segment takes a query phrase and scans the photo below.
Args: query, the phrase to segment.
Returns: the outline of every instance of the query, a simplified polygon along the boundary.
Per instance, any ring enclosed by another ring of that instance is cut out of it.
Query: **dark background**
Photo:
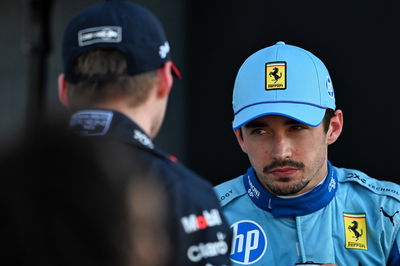
[[[231,106],[231,93],[235,76],[240,64],[252,53],[266,46],[282,41],[305,48],[319,57],[329,69],[335,90],[337,106],[344,111],[344,132],[336,143],[331,146],[329,157],[334,165],[362,170],[374,177],[398,182],[397,164],[398,160],[397,151],[400,145],[398,139],[400,126],[397,122],[397,113],[399,102],[400,52],[398,4],[394,1],[242,1],[193,1],[191,8],[189,39],[189,99],[190,103],[189,110],[188,146],[192,152],[188,153],[189,163],[192,168],[217,183],[242,174],[248,166],[247,158],[242,153],[231,131],[232,111]]]
[[[236,73],[242,62],[255,51],[280,41],[299,46],[312,52],[325,63],[331,75],[335,91],[337,106],[344,111],[344,131],[338,141],[330,147],[329,158],[337,166],[360,169],[375,178],[390,180],[399,183],[397,169],[398,132],[397,113],[400,93],[398,80],[400,76],[399,5],[396,1],[305,1],[268,1],[208,0],[196,1],[174,0],[170,1],[152,0],[136,2],[152,10],[163,23],[171,45],[174,60],[185,78],[175,81],[164,126],[155,141],[158,147],[175,155],[188,166],[215,184],[222,182],[242,174],[249,165],[247,158],[241,151],[231,130],[232,113],[231,102],[232,88]],[[27,42],[26,1],[2,1],[0,8],[1,31],[0,40],[0,135],[2,145],[6,145],[12,137],[18,135],[26,120],[29,100],[28,59],[23,45]],[[66,111],[58,102],[56,94],[57,75],[62,72],[60,50],[62,32],[70,17],[84,7],[99,1],[79,0],[54,0],[51,15],[51,48],[46,69],[47,81],[45,100],[45,116],[66,115]]]

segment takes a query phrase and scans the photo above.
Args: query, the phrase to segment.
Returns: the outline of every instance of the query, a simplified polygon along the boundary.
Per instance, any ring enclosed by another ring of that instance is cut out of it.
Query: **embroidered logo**
[[[265,77],[266,83],[265,90],[285,90],[286,88],[286,62],[271,62],[265,64]]]
[[[170,47],[168,42],[166,41],[164,44],[159,47],[159,54],[162,59],[166,58],[167,55],[170,51]]]
[[[138,130],[135,129],[134,131],[133,138],[139,142],[143,145],[149,147],[151,149],[155,148],[154,147],[154,145],[149,137],[143,133]]]
[[[99,136],[104,135],[108,132],[112,119],[113,113],[109,111],[87,110],[89,111],[81,111],[76,113],[72,116],[70,121],[69,126],[72,132],[74,132],[79,135],[90,136]]]
[[[89,28],[82,30],[81,29],[78,33],[78,39],[79,45],[80,47],[85,46],[92,44],[99,43],[118,43],[122,41],[122,28],[118,26],[100,26],[102,27],[97,27]]]
[[[267,238],[265,233],[261,226],[255,222],[250,220],[242,220],[230,225],[233,232],[233,239],[231,253],[231,260],[236,263],[247,265],[252,264],[258,261],[262,258],[266,251],[267,247]]]
[[[365,213],[343,213],[344,220],[345,240],[345,247],[349,249],[357,249],[368,250],[367,241],[367,234],[366,217]]]
[[[253,184],[251,181],[250,176],[248,176],[248,180],[250,188],[248,189],[248,193],[250,197],[256,197],[257,199],[259,198],[261,193],[260,192]]]
[[[195,262],[199,262],[203,259],[212,258],[218,256],[227,254],[229,251],[229,247],[226,241],[226,235],[221,232],[217,232],[217,241],[213,242],[203,243],[199,243],[188,248],[187,252],[187,256],[190,261]],[[208,263],[205,266],[209,265],[212,266],[212,264]]]
[[[328,187],[328,192],[330,192],[334,189],[336,188],[336,182],[334,178],[332,177]]]
[[[181,222],[184,229],[187,234],[188,234],[211,227],[217,226],[222,224],[222,220],[219,211],[216,209],[212,209],[210,210],[203,210],[202,215],[190,214],[192,215],[186,216],[181,218]]]
[[[380,209],[381,213],[382,211],[383,216],[388,218],[394,227],[395,224],[394,223],[394,216],[400,212],[398,211],[396,211],[393,215],[389,215],[383,208],[382,206]]]
[[[326,81],[325,83],[328,95],[332,98],[334,98],[334,91],[332,82],[329,76],[326,77]]]

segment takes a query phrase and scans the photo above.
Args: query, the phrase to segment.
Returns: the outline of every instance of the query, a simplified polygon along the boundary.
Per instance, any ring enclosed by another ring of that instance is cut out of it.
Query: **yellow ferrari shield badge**
[[[345,238],[346,244],[345,242],[345,247],[349,249],[357,249],[368,250],[367,241],[367,234],[366,217],[365,213],[343,213],[344,221]]]
[[[271,63],[266,63],[265,68],[266,85],[265,88],[267,90],[285,90],[286,88],[286,62],[269,62]]]

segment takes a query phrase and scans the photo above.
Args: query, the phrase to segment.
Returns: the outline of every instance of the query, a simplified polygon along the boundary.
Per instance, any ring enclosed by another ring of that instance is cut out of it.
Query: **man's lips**
[[[284,167],[280,168],[276,168],[268,172],[271,174],[279,178],[288,177],[293,176],[298,170],[298,168],[288,167]]]

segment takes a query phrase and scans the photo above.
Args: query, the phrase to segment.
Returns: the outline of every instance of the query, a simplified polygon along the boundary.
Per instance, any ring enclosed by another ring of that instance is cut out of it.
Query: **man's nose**
[[[274,160],[282,160],[286,159],[291,158],[292,154],[292,148],[291,141],[286,137],[282,134],[275,134],[273,140],[271,151],[271,156],[272,156]]]

